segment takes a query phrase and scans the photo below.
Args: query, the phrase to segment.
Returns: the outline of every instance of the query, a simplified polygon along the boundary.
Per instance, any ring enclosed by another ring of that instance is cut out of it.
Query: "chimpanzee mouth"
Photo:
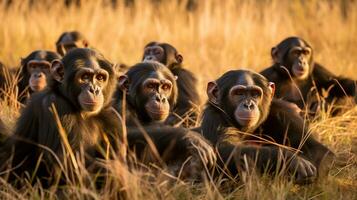
[[[86,102],[81,102],[85,105],[94,106],[98,103],[95,101],[90,101]]]
[[[158,115],[163,115],[168,114],[168,112],[162,109],[147,109],[147,111],[153,114]]]
[[[294,75],[298,77],[305,75],[306,72],[305,69],[301,68],[297,69],[295,67],[293,70]]]
[[[251,116],[253,117],[238,117],[238,119],[248,121],[255,119],[257,117]]]
[[[31,86],[31,90],[35,92],[37,92],[42,90],[46,87],[44,86],[43,86],[40,84],[35,84]]]

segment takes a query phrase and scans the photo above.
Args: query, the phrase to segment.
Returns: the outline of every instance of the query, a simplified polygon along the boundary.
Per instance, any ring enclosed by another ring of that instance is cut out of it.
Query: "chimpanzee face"
[[[30,75],[29,82],[30,89],[34,92],[38,92],[41,91],[46,88],[47,84],[47,77],[49,76],[50,72],[51,63],[45,60],[32,60],[28,62],[26,67],[29,74]]]
[[[231,118],[235,120],[235,123],[239,126],[240,130],[251,130],[259,126],[263,119],[268,114],[267,111],[273,96],[275,87],[273,83],[267,81],[265,78],[258,74],[249,71],[241,70],[229,72],[221,77],[230,75],[232,78],[229,82],[224,83],[223,79],[219,79],[215,82],[210,82],[208,85],[207,91],[210,101],[218,106],[226,112]]]
[[[281,66],[286,67],[289,71],[292,77],[299,80],[303,80],[307,78],[312,70],[311,68],[312,62],[312,49],[306,42],[299,38],[292,37],[284,40],[277,46],[272,49],[272,56],[275,63],[279,63]]]
[[[159,72],[155,72],[150,75],[142,84],[141,88],[141,92],[140,92],[142,96],[146,97],[145,109],[149,117],[154,121],[164,121],[168,117],[170,110],[170,106],[169,99],[171,96],[173,84],[170,80],[166,78],[163,74]]]
[[[149,46],[144,49],[144,53],[143,60],[144,62],[151,61],[156,61],[162,63],[164,63],[165,59],[165,53],[164,49],[160,46],[158,45],[154,45],[156,46]]]
[[[176,48],[169,44],[168,43],[150,42],[145,46],[144,50],[144,54],[142,60],[143,62],[156,61],[166,66],[167,67],[171,70],[174,68],[179,67],[183,61],[183,57],[176,49]]]
[[[83,49],[79,48],[70,52],[61,60],[57,60],[53,61],[51,70],[53,78],[59,82],[64,92],[62,92],[79,105],[79,109],[83,116],[88,116],[99,113],[105,105],[109,98],[108,93],[109,88],[114,86],[110,86],[109,82],[113,82],[111,77],[114,73],[112,69],[111,64],[102,58],[101,55],[89,49]]]
[[[309,63],[309,61],[311,57],[311,48],[308,47],[296,46],[289,50],[288,57],[288,61],[291,67],[291,71],[294,77],[296,77],[298,79],[306,79],[309,73],[310,68]]]
[[[94,67],[92,68],[83,68],[77,71],[75,75],[75,82],[78,87],[82,89],[78,97],[78,101],[82,109],[85,111],[97,113],[102,109],[104,102],[103,88],[107,86],[109,74],[105,70],[98,67]]]
[[[60,39],[56,44],[56,48],[58,53],[63,56],[68,52],[73,49],[78,48],[86,48],[89,46],[88,41],[81,37],[76,39],[74,37],[71,33],[67,33],[63,35],[62,35]]]
[[[142,122],[161,122],[167,119],[171,110],[175,106],[177,98],[177,90],[176,79],[169,69],[159,62],[143,62],[137,64],[130,68],[126,74],[119,77],[118,84],[119,88],[126,94],[128,100],[128,104],[135,110],[138,117]]]

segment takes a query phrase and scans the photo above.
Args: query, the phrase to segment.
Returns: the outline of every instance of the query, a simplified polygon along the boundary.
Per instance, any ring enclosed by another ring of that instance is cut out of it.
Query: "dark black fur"
[[[153,63],[139,63],[130,68],[126,73],[128,77],[130,85],[129,89],[129,93],[125,95],[127,104],[126,105],[126,122],[129,127],[135,125],[135,120],[139,120],[142,125],[147,125],[152,123],[152,120],[148,117],[147,113],[143,111],[144,109],[144,104],[148,99],[144,96],[140,95],[140,89],[141,84],[145,81],[149,74],[157,72],[161,72],[165,77],[173,83],[173,89],[170,97],[168,100],[170,104],[171,112],[173,107],[177,104],[177,87],[175,79],[171,72],[161,64],[152,62]],[[116,92],[115,98],[115,110],[116,108],[121,115],[122,113],[122,101],[124,93],[119,87]]]
[[[68,32],[63,32],[60,36],[56,42],[56,49],[57,53],[63,56],[71,49],[68,48],[67,50],[66,45],[70,45],[71,48],[75,47],[76,48],[84,48],[88,47],[88,42],[85,38],[83,34],[77,31],[72,31]]]
[[[294,103],[298,105],[302,109],[307,109],[307,111],[314,115],[318,108],[322,106],[325,107],[332,104],[345,106],[348,105],[348,101],[353,103],[354,102],[345,97],[356,97],[356,81],[351,79],[335,75],[329,71],[323,66],[318,63],[315,63],[313,57],[313,51],[310,61],[309,59],[310,72],[307,79],[301,80],[290,79],[289,73],[291,76],[291,64],[287,57],[288,51],[295,46],[306,46],[312,48],[306,41],[298,37],[290,37],[285,39],[276,46],[283,59],[283,63],[275,63],[270,67],[262,71],[261,74],[265,76],[268,80],[274,82],[276,86],[276,91],[275,96]],[[296,86],[293,85],[296,84],[300,91],[302,96],[300,99],[293,99],[286,93]],[[324,99],[323,91],[329,91],[327,96]],[[338,113],[340,109],[335,109],[332,114],[334,115]],[[286,68],[285,70],[282,66]]]
[[[51,51],[47,51],[37,50],[38,51],[34,51],[27,56],[26,58],[22,59],[21,60],[21,64],[20,68],[18,72],[18,76],[19,80],[17,85],[18,87],[18,99],[21,103],[25,103],[27,99],[33,92],[29,87],[29,84],[30,74],[27,69],[27,64],[32,60],[42,61],[46,61],[51,62],[56,59],[60,59],[61,57],[60,55],[56,53]]]
[[[175,47],[167,43],[151,42],[144,47],[155,46],[160,46],[164,49],[165,53],[165,60],[161,63],[169,68],[172,73],[177,76],[178,96],[177,103],[173,110],[174,113],[167,118],[167,123],[172,125],[176,124],[180,122],[187,117],[189,117],[189,121],[183,123],[182,125],[185,127],[189,127],[194,125],[197,120],[198,114],[197,106],[201,105],[200,104],[200,98],[198,92],[197,86],[198,82],[196,76],[190,71],[182,67],[182,63],[177,61],[175,57],[178,53]]]
[[[76,31],[71,31],[69,32],[63,32],[58,39],[56,43],[56,45],[60,44],[65,36],[68,35],[73,39],[73,43],[74,42],[84,39],[84,37],[80,32]]]
[[[199,129],[206,138],[218,147],[219,152],[224,162],[226,162],[231,154],[235,151],[233,155],[235,162],[228,162],[228,168],[233,174],[237,174],[237,165],[240,166],[244,154],[253,159],[257,156],[257,164],[260,169],[267,167],[267,163],[270,159],[271,168],[278,162],[279,148],[274,145],[267,144],[259,138],[255,137],[256,136],[298,149],[300,143],[302,143],[304,136],[308,138],[301,148],[302,152],[299,154],[312,162],[315,166],[319,167],[323,158],[328,154],[332,154],[330,150],[310,136],[306,125],[302,119],[295,111],[290,109],[290,105],[286,102],[281,100],[271,99],[271,93],[268,87],[268,81],[262,76],[254,72],[243,70],[228,71],[216,81],[219,91],[219,103],[208,102],[204,110],[202,124]],[[261,115],[258,123],[254,127],[246,129],[240,126],[235,119],[233,113],[235,109],[228,100],[228,92],[232,87],[236,85],[239,78],[244,76],[253,78],[255,84],[263,89],[263,99],[259,107]],[[292,153],[280,148],[285,156],[290,157]],[[303,157],[297,157],[300,163]],[[259,147],[255,146],[250,146],[257,143]]]
[[[26,172],[32,174],[40,155],[43,154],[43,158],[36,175],[41,180],[48,178],[54,178],[54,174],[58,163],[49,150],[53,151],[59,158],[61,163],[68,157],[63,155],[63,142],[61,138],[53,114],[50,110],[52,103],[58,112],[58,116],[63,127],[66,133],[71,147],[75,154],[81,152],[85,154],[88,161],[86,164],[90,165],[94,162],[94,158],[103,158],[99,146],[105,149],[106,145],[103,139],[105,134],[109,139],[111,146],[115,151],[119,148],[117,145],[121,131],[120,117],[111,106],[111,98],[115,88],[116,80],[112,66],[102,55],[95,51],[88,49],[75,49],[66,55],[62,60],[64,67],[64,77],[63,82],[51,81],[49,87],[46,91],[40,92],[32,95],[27,106],[22,112],[20,117],[16,125],[16,129],[14,133],[6,142],[6,150],[1,152],[9,155],[1,157],[7,159],[13,155],[12,166],[18,166],[11,173],[23,178]],[[82,111],[77,99],[80,90],[74,81],[74,76],[78,70],[84,67],[93,67],[89,65],[82,66],[74,63],[80,59],[87,61],[90,59],[96,61],[102,69],[106,70],[109,75],[107,87],[103,91],[105,100],[104,105],[100,112],[94,115],[84,118],[81,114]]]
[[[203,157],[207,159],[205,164],[213,164],[215,157],[213,150],[209,144],[201,137],[197,134],[187,129],[176,127],[172,127],[150,119],[143,106],[147,102],[147,97],[141,95],[141,85],[147,78],[151,74],[160,72],[169,80],[173,82],[173,87],[171,95],[168,100],[170,105],[175,105],[177,97],[177,88],[174,77],[170,71],[163,65],[158,62],[146,62],[137,64],[130,68],[126,75],[129,81],[128,91],[126,92],[121,89],[118,89],[115,101],[115,107],[118,111],[121,114],[125,115],[128,134],[128,143],[131,150],[136,152],[136,154],[139,158],[143,158],[143,154],[147,153],[148,147],[147,139],[145,137],[145,133],[152,140],[154,145],[165,164],[169,165],[181,166],[184,161],[191,155],[194,159],[189,163],[194,163],[201,160],[192,144],[201,147],[197,149]],[[126,101],[126,109],[124,114],[122,105],[124,94]]]

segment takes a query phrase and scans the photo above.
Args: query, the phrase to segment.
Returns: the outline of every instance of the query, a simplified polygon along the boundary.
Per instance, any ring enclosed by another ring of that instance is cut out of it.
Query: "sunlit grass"
[[[30,10],[27,1],[15,1],[12,6],[6,8],[5,1],[1,1],[0,16],[0,61],[11,68],[17,67],[22,59],[34,50],[41,49],[55,50],[55,41],[63,31],[76,30],[83,32],[90,42],[91,46],[95,47],[114,63],[134,64],[140,60],[144,45],[153,40],[168,42],[174,45],[183,54],[185,67],[193,71],[200,79],[199,87],[203,104],[206,98],[205,84],[231,69],[247,68],[258,71],[271,64],[270,49],[284,38],[293,35],[301,36],[311,43],[314,48],[314,58],[335,73],[357,79],[357,2],[353,2],[348,5],[347,17],[341,14],[341,5],[343,1],[281,1],[277,0],[265,1],[250,1],[228,0],[224,1],[200,0],[198,10],[186,13],[184,4],[177,5],[177,1],[165,1],[157,7],[153,7],[150,1],[141,1],[132,8],[125,7],[121,0],[115,9],[100,1],[89,0],[82,4],[81,8],[67,8],[58,1],[52,4],[34,5]],[[0,199],[44,199],[56,197],[81,199],[85,197],[95,199],[110,198],[119,194],[119,190],[125,190],[129,199],[286,199],[357,199],[357,111],[355,107],[340,117],[331,118],[327,113],[322,113],[320,118],[310,124],[318,139],[322,141],[334,151],[338,158],[329,176],[312,185],[306,186],[297,186],[286,180],[271,180],[267,177],[246,176],[240,183],[208,182],[197,184],[167,181],[164,174],[157,175],[153,172],[129,171],[119,163],[108,166],[112,178],[101,192],[92,187],[80,187],[71,184],[60,194],[35,186],[29,186],[17,191],[0,178]],[[10,101],[0,102],[0,116],[10,127],[14,126],[20,107]],[[17,95],[10,91],[9,96]]]

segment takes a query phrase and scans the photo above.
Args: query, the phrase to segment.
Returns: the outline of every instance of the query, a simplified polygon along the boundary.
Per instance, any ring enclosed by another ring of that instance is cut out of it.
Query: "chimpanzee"
[[[334,155],[329,149],[314,139],[311,135],[304,123],[303,119],[291,108],[290,103],[273,98],[275,87],[272,82],[268,82],[266,78],[259,74],[248,70],[236,70],[227,72],[215,81],[208,83],[207,92],[209,100],[204,110],[202,124],[198,130],[211,142],[218,147],[218,151],[224,162],[228,162],[228,168],[233,174],[237,173],[237,165],[241,168],[243,155],[247,155],[252,159],[257,159],[257,167],[261,169],[267,166],[268,160],[273,168],[278,162],[279,155],[284,157],[291,162],[288,169],[293,170],[297,169],[297,182],[304,181],[305,178],[313,178],[316,174],[316,169],[320,167],[324,158],[330,158]],[[296,155],[284,148],[281,148],[273,143],[287,146],[294,149],[299,149],[301,152]],[[232,153],[233,160],[229,160]]]
[[[186,69],[182,67],[183,57],[173,46],[167,43],[151,42],[145,46],[142,61],[157,61],[167,66],[176,77],[177,75],[178,96],[177,103],[173,109],[173,113],[167,118],[167,123],[172,125],[176,124],[180,122],[186,122],[182,124],[185,127],[189,127],[195,125],[197,120],[198,111],[197,107],[200,103],[200,100],[197,88],[197,80],[194,74]]]
[[[128,142],[131,150],[135,149],[139,158],[143,154],[145,149],[142,143],[146,140],[142,131],[139,130],[141,126],[153,140],[156,147],[161,155],[165,155],[163,159],[169,167],[176,167],[181,164],[191,155],[194,158],[188,163],[193,164],[200,160],[199,155],[202,155],[203,161],[201,164],[212,164],[215,160],[215,154],[211,146],[198,134],[183,128],[170,126],[163,123],[169,115],[172,108],[175,105],[177,97],[177,88],[175,78],[168,68],[158,62],[146,62],[139,63],[130,68],[126,74],[119,77],[119,89],[116,95],[116,103],[115,107],[126,119],[128,130]],[[187,168],[183,172],[191,171],[195,168]],[[125,99],[126,104],[123,105],[123,99]],[[198,146],[196,153],[194,146]]]
[[[353,104],[353,99],[347,97],[356,97],[356,81],[346,78],[334,75],[321,65],[314,62],[313,55],[313,49],[306,41],[298,37],[290,37],[285,39],[276,46],[272,48],[271,53],[274,64],[260,73],[270,80],[275,83],[276,87],[275,97],[284,99],[284,100],[295,103],[302,109],[304,109],[313,116],[315,116],[317,110],[322,108],[327,109],[327,107],[333,104],[332,115],[336,115],[342,110],[337,107],[340,105],[345,105],[349,102]]]
[[[12,157],[12,161],[6,161],[2,160],[0,163],[11,164],[15,169],[11,172],[13,181],[17,177],[24,178],[27,173],[34,174],[45,184],[52,182],[51,178],[54,178],[60,163],[63,164],[69,152],[68,147],[72,149],[74,155],[80,154],[85,156],[88,167],[96,165],[95,158],[107,158],[106,153],[115,152],[120,148],[120,144],[122,131],[120,122],[121,118],[111,106],[112,98],[116,83],[112,64],[105,59],[100,53],[90,49],[78,48],[68,53],[61,60],[57,59],[53,60],[50,67],[52,78],[49,82],[48,89],[34,94],[30,98],[27,105],[22,111],[21,115],[16,124],[16,129],[6,142],[1,152],[7,154],[7,156],[0,156],[4,160]],[[102,151],[108,147],[112,147],[109,152]],[[61,126],[64,132],[61,132]]]
[[[45,89],[47,85],[48,76],[50,76],[51,62],[56,59],[60,59],[62,57],[55,52],[49,51],[38,50],[32,52],[25,58],[21,60],[21,66],[19,70],[19,74],[18,91],[18,100],[23,104],[26,100],[32,93],[41,91]]]
[[[56,48],[58,53],[63,56],[70,50],[74,48],[85,48],[89,46],[89,42],[85,38],[82,33],[81,33],[77,31],[69,31],[71,32],[66,32],[62,33],[56,43]]]

